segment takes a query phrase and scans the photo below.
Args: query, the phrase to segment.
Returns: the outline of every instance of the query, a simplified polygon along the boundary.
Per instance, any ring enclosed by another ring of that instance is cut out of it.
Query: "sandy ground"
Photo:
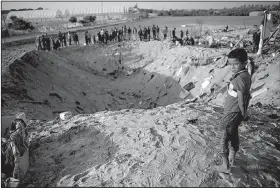
[[[279,186],[280,159],[279,146],[279,86],[280,58],[269,55],[255,60],[257,69],[253,77],[253,90],[266,86],[269,90],[252,99],[250,111],[251,120],[240,127],[241,147],[237,157],[238,161],[232,175],[228,176],[218,174],[214,167],[219,162],[218,151],[220,151],[219,138],[222,126],[219,125],[222,109],[216,106],[223,105],[223,91],[208,104],[202,102],[208,97],[206,96],[192,104],[183,104],[186,99],[191,99],[204,93],[212,95],[225,85],[230,77],[229,66],[224,66],[224,58],[218,58],[223,54],[228,52],[228,48],[178,47],[167,41],[136,42],[122,43],[121,49],[125,66],[122,71],[118,71],[118,62],[110,54],[116,53],[117,45],[101,46],[73,46],[52,52],[34,51],[23,54],[24,50],[33,49],[31,45],[9,48],[2,51],[3,63],[6,68],[2,73],[2,115],[12,115],[23,110],[27,115],[28,119],[32,119],[29,130],[33,139],[31,151],[30,170],[23,182],[24,185],[32,184],[36,186],[183,186]],[[64,122],[54,120],[61,111],[71,111],[75,116]],[[232,41],[238,41],[239,36],[249,31],[241,30],[228,33]],[[214,76],[210,84],[202,91],[201,85],[210,75]],[[185,86],[192,82],[194,87],[188,91]]]
[[[26,185],[31,184],[38,186],[103,186],[107,187],[114,186],[184,186],[215,186],[222,187],[237,186],[241,187],[248,186],[279,186],[280,159],[279,142],[279,120],[273,119],[262,113],[260,108],[250,108],[251,120],[240,127],[240,138],[241,146],[237,158],[236,165],[232,170],[232,175],[218,174],[214,167],[219,163],[218,153],[221,149],[219,137],[222,128],[219,124],[221,117],[219,110],[212,107],[199,104],[184,105],[180,103],[171,105],[147,110],[128,109],[114,112],[108,111],[85,115],[78,115],[62,123],[57,123],[52,121],[42,125],[34,124],[34,132],[40,131],[39,135],[35,133],[37,139],[33,144],[30,171],[25,180]]]

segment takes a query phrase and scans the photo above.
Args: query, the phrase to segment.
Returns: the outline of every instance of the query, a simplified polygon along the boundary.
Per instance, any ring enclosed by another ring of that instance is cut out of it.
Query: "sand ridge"
[[[241,147],[237,165],[232,176],[220,176],[213,167],[218,163],[219,140],[221,109],[206,104],[201,101],[186,105],[184,99],[190,99],[202,93],[201,85],[210,75],[214,76],[204,92],[209,93],[212,87],[216,91],[225,85],[230,77],[229,66],[224,66],[223,58],[213,58],[227,51],[227,49],[207,49],[200,47],[177,47],[166,41],[137,42],[126,43],[122,46],[125,68],[120,72],[115,72],[117,65],[107,55],[112,50],[93,46],[81,46],[66,48],[53,52],[33,51],[25,54],[9,66],[9,71],[2,75],[2,115],[10,115],[19,111],[25,111],[30,120],[30,132],[33,139],[30,170],[23,182],[24,185],[33,184],[37,186],[180,186],[279,186],[279,166],[280,161],[279,146],[279,89],[276,84],[279,80],[279,57],[273,58],[266,56],[264,60],[257,61],[257,68],[252,88],[262,86],[269,87],[268,91],[252,99],[251,104],[256,106],[260,102],[266,110],[252,106],[250,110],[251,120],[240,127]],[[71,110],[75,116],[61,123],[55,118],[60,111]],[[214,106],[223,104],[223,92],[211,101]],[[191,82],[195,85],[189,92],[182,88]],[[20,100],[42,101],[38,104],[22,102]],[[109,47],[115,49],[114,45]]]

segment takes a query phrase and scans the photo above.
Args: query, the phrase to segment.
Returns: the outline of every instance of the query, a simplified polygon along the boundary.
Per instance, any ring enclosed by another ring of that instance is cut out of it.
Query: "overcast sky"
[[[257,1],[237,2],[239,1],[231,2],[229,1],[225,2],[221,2],[217,1],[213,2],[209,2],[205,1],[201,2],[191,2],[183,1],[185,2],[160,1],[156,2],[156,1],[151,2],[135,1],[113,1],[109,2],[103,1],[103,8],[121,7],[122,6],[131,7],[137,3],[139,8],[159,9],[163,9],[167,10],[172,9],[208,9],[213,8],[213,9],[217,8],[218,9],[226,7],[229,8],[233,7],[237,7],[241,5],[259,4],[268,5],[276,4],[280,3],[276,1],[272,2],[262,1]],[[77,8],[92,8],[101,7],[101,1],[83,2],[73,1],[61,2],[49,1],[45,2],[41,1],[18,1],[16,2],[11,0],[7,0],[2,2],[2,10],[29,8],[35,9],[39,7],[46,9],[61,9],[61,10]]]

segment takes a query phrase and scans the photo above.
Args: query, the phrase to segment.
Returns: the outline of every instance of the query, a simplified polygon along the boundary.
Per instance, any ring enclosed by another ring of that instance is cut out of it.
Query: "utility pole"
[[[104,19],[103,8],[103,2],[101,0],[101,9],[102,19],[102,23],[104,23]]]

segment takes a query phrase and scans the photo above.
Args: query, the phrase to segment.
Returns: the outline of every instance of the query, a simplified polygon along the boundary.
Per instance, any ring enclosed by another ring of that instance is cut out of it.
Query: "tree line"
[[[83,19],[78,21],[77,19],[78,18],[74,16],[70,17],[69,21],[72,23],[74,23],[78,22],[84,25],[84,26],[90,24],[90,23],[94,23],[97,17],[95,15],[93,16],[87,16],[83,17]]]
[[[9,23],[7,24],[8,28],[16,30],[26,30],[30,29],[31,30],[35,29],[33,25],[31,23],[24,20],[16,17],[17,16],[10,16],[10,18],[12,21],[12,23]]]
[[[230,8],[216,9],[179,9],[173,10],[175,9],[163,10],[144,9],[140,9],[140,12],[156,13],[159,16],[249,16],[249,13],[255,11],[262,11],[266,10],[275,11],[279,11],[280,9],[280,3],[279,5],[275,5],[275,4],[271,6],[269,5],[255,5],[251,4],[253,5],[244,5],[237,7]]]

